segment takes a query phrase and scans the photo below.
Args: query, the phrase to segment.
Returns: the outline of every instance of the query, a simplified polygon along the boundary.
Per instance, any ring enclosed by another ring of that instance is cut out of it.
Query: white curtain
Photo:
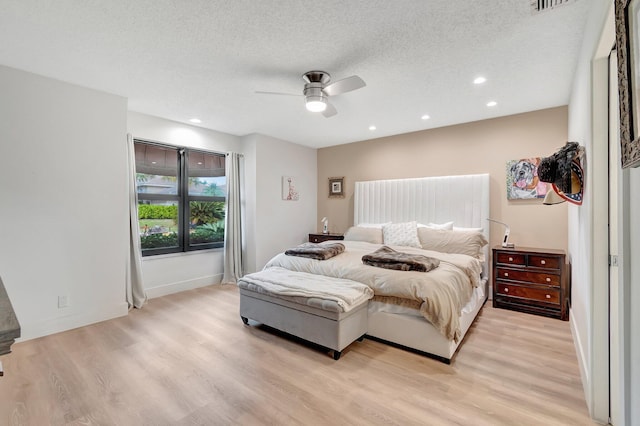
[[[143,284],[141,247],[137,207],[138,201],[136,186],[135,157],[134,142],[131,134],[127,134],[128,164],[128,175],[129,209],[130,224],[129,237],[129,255],[127,259],[126,288],[126,298],[130,308],[142,308],[147,299]]]
[[[241,155],[237,153],[228,153],[226,160],[227,190],[227,199],[225,221],[224,264],[224,273],[222,283],[237,283],[238,279],[242,277],[242,234],[241,211],[241,194],[240,167]]]

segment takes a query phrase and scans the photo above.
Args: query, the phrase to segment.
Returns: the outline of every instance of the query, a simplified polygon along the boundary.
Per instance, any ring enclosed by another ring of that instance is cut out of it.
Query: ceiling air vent
[[[544,11],[553,9],[576,1],[578,0],[530,0],[531,9],[532,13],[536,13]]]

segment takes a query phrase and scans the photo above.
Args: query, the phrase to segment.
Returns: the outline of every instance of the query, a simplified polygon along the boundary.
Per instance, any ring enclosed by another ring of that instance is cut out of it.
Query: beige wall
[[[506,183],[505,170],[507,161],[522,158],[549,156],[567,141],[568,115],[566,106],[482,121],[318,149],[318,217],[329,217],[329,232],[343,232],[353,224],[353,195],[354,181],[483,173],[490,173],[491,195],[490,217],[509,224],[511,229],[510,240],[518,246],[567,249],[567,203],[550,206],[543,205],[541,200],[508,201],[506,197]],[[345,176],[345,199],[328,198],[328,178]],[[499,244],[504,231],[500,225],[494,225],[491,234],[491,246]]]

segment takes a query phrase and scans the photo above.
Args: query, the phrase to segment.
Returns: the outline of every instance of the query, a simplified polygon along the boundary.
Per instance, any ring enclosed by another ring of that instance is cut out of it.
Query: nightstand
[[[565,252],[561,250],[542,249],[523,247],[510,248],[496,247],[493,250],[493,306],[497,308],[504,308],[534,314],[557,318],[563,320],[568,320],[570,297],[570,291],[569,266],[566,262]]]
[[[309,236],[309,242],[316,243],[318,243],[330,240],[343,240],[345,235],[341,234],[322,234],[310,233]]]

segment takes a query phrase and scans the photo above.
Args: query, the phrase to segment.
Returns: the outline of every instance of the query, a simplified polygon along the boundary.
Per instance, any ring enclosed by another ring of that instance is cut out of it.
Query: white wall
[[[244,156],[244,183],[244,212],[243,223],[245,235],[243,249],[243,264],[245,274],[257,271],[256,264],[256,202],[258,182],[256,171],[256,162],[257,155],[256,151],[259,139],[262,137],[256,134],[251,134],[243,137]]]
[[[125,275],[128,220],[126,182],[126,124],[127,99],[17,70],[0,66],[0,272],[21,326],[23,340],[48,334],[127,314],[125,295]],[[58,308],[58,296],[67,296],[70,304],[65,308]]]
[[[572,269],[571,326],[582,376],[586,402],[593,419],[607,424],[609,411],[608,378],[608,275],[607,186],[608,90],[607,76],[608,68],[607,54],[612,45],[612,39],[605,32],[605,27],[613,2],[598,0],[592,2],[591,12],[586,26],[569,106],[569,140],[577,141],[586,148],[585,189],[583,206],[569,206],[569,251]]]
[[[207,250],[147,257],[143,257],[143,279],[145,288],[149,297],[156,297],[184,290],[217,283],[221,281],[223,273],[223,248]],[[203,149],[218,152],[243,152],[241,138],[228,134],[129,111],[128,116],[128,132],[137,138],[179,146]]]
[[[245,233],[243,255],[246,274],[260,270],[269,259],[282,250],[307,240],[307,234],[316,230],[316,207],[317,157],[314,149],[258,134],[253,134],[240,137],[133,112],[128,113],[128,130],[137,138],[176,145],[206,149],[221,152],[235,151],[243,154],[243,189],[244,227]],[[184,253],[143,258],[143,278],[148,295],[154,297],[188,289],[220,282],[223,272],[223,249],[215,249],[198,252]],[[281,194],[281,176],[295,176],[300,194],[300,201],[283,201]]]
[[[308,233],[317,231],[317,150],[262,135],[248,135],[244,140],[246,151],[246,164],[255,164],[255,175],[250,177],[254,182],[247,181],[247,187],[253,186],[255,191],[247,209],[252,212],[254,222],[249,225],[253,228],[253,233],[247,233],[247,246],[250,251],[245,260],[245,272],[260,270],[271,257],[289,247],[308,241]],[[290,201],[282,200],[281,180],[283,176],[294,176],[300,197],[299,201]]]
[[[254,253],[248,270],[260,269],[269,258],[284,248],[304,241],[307,233],[316,230],[316,150],[259,135],[244,138],[127,111],[127,99],[17,70],[0,65],[0,272],[22,328],[22,341],[127,314],[125,295],[125,273],[128,242],[128,217],[126,132],[143,139],[222,152],[243,152],[243,139],[247,139],[248,153],[245,164],[247,238],[245,247]],[[222,249],[145,258],[143,268],[145,285],[151,297],[218,282],[222,274]],[[281,175],[297,176],[301,198],[298,202],[281,201]],[[69,299],[69,307],[58,308],[59,295]]]

